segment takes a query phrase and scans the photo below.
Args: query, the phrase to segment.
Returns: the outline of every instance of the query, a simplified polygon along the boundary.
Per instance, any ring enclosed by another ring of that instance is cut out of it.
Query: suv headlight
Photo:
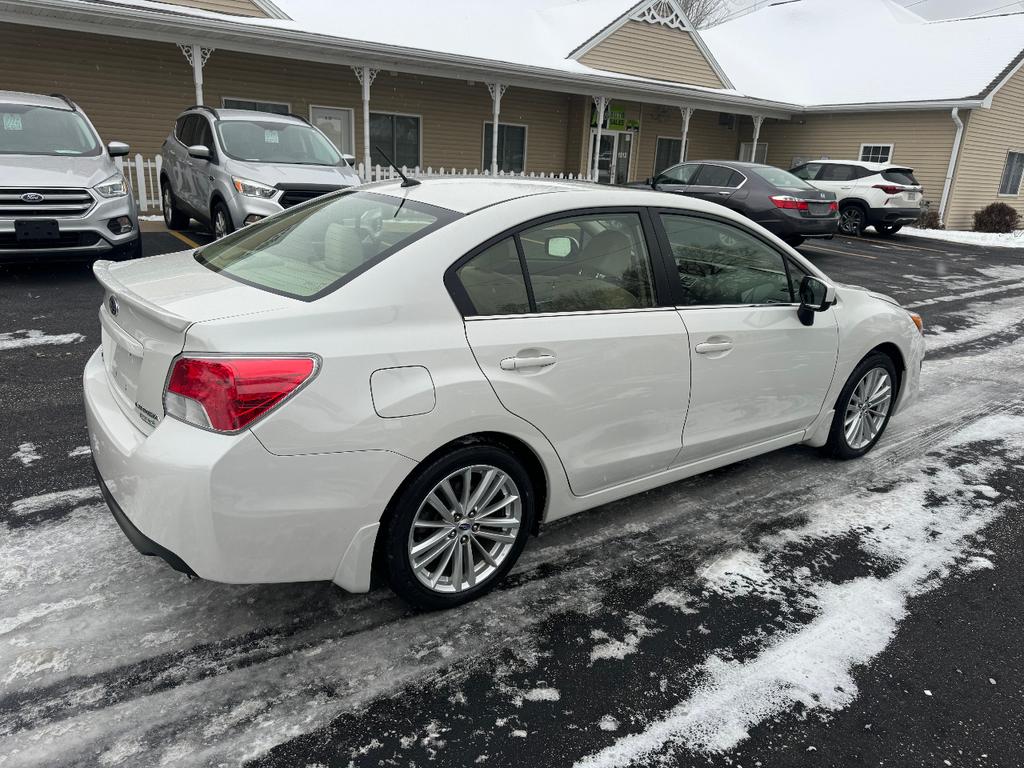
[[[277,194],[278,190],[274,188],[261,183],[237,177],[232,177],[233,185],[238,193],[245,196],[267,199],[271,198]]]
[[[127,195],[129,191],[129,187],[125,178],[122,173],[117,173],[99,184],[95,185],[93,189],[104,198],[112,198],[121,197]]]

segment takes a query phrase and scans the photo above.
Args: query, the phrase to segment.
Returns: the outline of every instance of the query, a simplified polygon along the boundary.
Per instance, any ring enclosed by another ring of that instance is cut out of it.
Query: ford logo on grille
[[[44,201],[44,196],[41,194],[33,192],[29,192],[21,195],[20,198],[22,202],[29,203],[38,203]]]
[[[119,304],[117,300],[114,296],[110,296],[108,300],[108,304],[109,310],[112,316],[116,316],[119,311]]]

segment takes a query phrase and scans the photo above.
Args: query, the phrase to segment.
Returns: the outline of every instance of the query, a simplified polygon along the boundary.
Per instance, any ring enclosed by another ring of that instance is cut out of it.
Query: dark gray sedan
[[[745,162],[709,160],[682,163],[662,171],[658,176],[630,186],[646,186],[660,191],[676,193],[715,202],[732,209],[759,224],[791,245],[798,245],[808,237],[831,238],[837,231],[839,220],[837,200],[834,193],[821,190],[788,172],[772,166]]]

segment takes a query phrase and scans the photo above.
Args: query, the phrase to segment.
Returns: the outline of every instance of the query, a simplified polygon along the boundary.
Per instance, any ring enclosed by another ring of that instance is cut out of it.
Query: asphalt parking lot
[[[831,463],[807,448],[792,448],[634,497],[552,525],[531,543],[508,583],[478,602],[441,614],[413,614],[384,589],[349,596],[330,585],[228,586],[187,579],[132,548],[103,506],[91,475],[78,377],[99,338],[99,288],[83,265],[0,269],[0,766],[361,766],[366,765],[535,766],[1022,766],[1024,618],[1024,250],[969,247],[902,236],[889,240],[870,236],[808,243],[800,250],[835,279],[891,294],[925,316],[929,345],[919,402],[894,420],[880,446],[861,462]],[[209,240],[203,231],[145,233],[144,252],[149,256]]]

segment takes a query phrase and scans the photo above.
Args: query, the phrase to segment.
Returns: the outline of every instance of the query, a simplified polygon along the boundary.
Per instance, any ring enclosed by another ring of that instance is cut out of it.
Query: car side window
[[[527,229],[519,234],[537,312],[560,312],[610,310],[652,307],[656,305],[650,258],[639,213],[594,213],[554,221]]]
[[[857,178],[857,170],[854,166],[834,164],[836,165],[826,165],[819,177],[819,180],[826,181],[848,181]]]
[[[816,178],[823,165],[819,163],[809,163],[797,167],[791,170],[791,173],[801,179],[806,180],[812,180]]]
[[[469,298],[475,315],[499,315],[528,313],[530,309],[528,294],[514,238],[509,237],[486,249],[457,270],[457,277]]]
[[[706,164],[701,167],[701,169],[693,183],[697,186],[709,186],[733,188],[737,187],[743,182],[744,178],[741,174],[731,169],[721,166]]]
[[[211,127],[208,121],[204,118],[196,116],[197,125],[192,143],[205,146],[212,151],[214,150],[213,136]]]
[[[195,144],[194,140],[196,136],[198,125],[198,116],[190,114],[185,116],[181,120],[181,126],[178,137],[182,144],[187,147]]]
[[[657,183],[679,184],[690,184],[700,166],[701,165],[691,163],[675,166],[665,170],[656,180]]]
[[[178,118],[175,125],[175,136],[180,142],[184,144],[185,131],[189,116],[185,115]]]
[[[794,301],[783,255],[769,245],[738,227],[722,222],[678,214],[662,213],[660,217],[668,240],[682,290],[682,304],[690,306],[717,305],[739,305],[789,303]]]

